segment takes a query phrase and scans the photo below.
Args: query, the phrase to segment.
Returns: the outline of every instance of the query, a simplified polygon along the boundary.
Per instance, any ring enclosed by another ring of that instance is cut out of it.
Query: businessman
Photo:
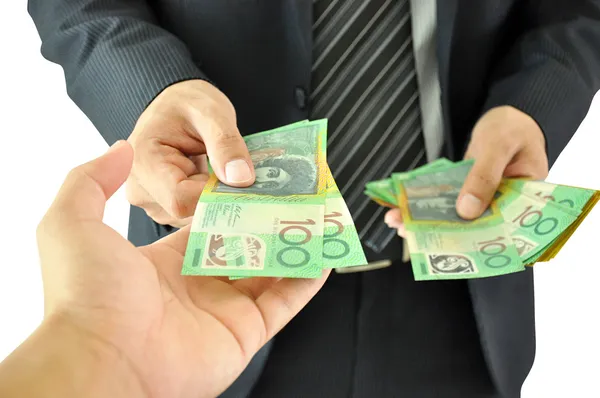
[[[566,3],[547,0],[428,0],[284,0],[280,1],[216,0],[167,1],[161,0],[29,0],[29,9],[42,39],[42,55],[64,68],[69,95],[88,116],[109,143],[125,138],[134,146],[135,156],[126,194],[132,205],[129,239],[137,245],[149,243],[189,223],[206,178],[206,155],[220,180],[230,186],[250,186],[257,176],[241,136],[308,118],[329,118],[328,162],[353,215],[370,263],[372,271],[333,275],[312,302],[259,353],[223,397],[518,397],[535,355],[532,271],[483,280],[414,283],[408,266],[402,263],[402,221],[396,209],[387,214],[361,194],[365,182],[413,168],[442,155],[456,161],[464,156],[476,159],[459,198],[456,211],[465,218],[477,217],[488,205],[502,176],[544,177],[583,119],[600,84],[600,3],[596,0],[576,0]]]

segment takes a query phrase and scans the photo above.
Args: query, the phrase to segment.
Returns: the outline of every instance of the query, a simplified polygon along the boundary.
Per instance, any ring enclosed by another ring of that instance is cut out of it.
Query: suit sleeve
[[[586,115],[595,94],[600,88],[600,2],[596,0],[575,0],[569,1],[533,0],[527,2],[522,14],[520,24],[527,27],[521,34],[496,68],[493,74],[484,111],[500,105],[511,105],[530,115],[538,123],[546,137],[548,159],[551,165],[568,143]]]
[[[207,79],[194,61],[186,46],[174,35],[161,28],[146,0],[28,0],[28,10],[35,24],[42,41],[41,53],[46,59],[62,66],[65,75],[67,90],[70,97],[92,122],[109,144],[128,137],[140,115],[148,104],[166,87],[177,82],[190,79]]]

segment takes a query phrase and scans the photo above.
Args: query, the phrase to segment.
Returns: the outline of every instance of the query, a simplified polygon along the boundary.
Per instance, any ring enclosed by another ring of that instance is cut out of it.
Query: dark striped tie
[[[387,178],[392,172],[409,170],[424,163],[426,159],[411,34],[410,5],[408,0],[313,0],[313,46],[314,50],[312,75],[311,118],[328,118],[328,163],[352,214],[369,260],[396,259],[401,252],[399,240],[394,240],[395,231],[388,228],[383,221],[386,210],[370,201],[362,192],[367,181]]]

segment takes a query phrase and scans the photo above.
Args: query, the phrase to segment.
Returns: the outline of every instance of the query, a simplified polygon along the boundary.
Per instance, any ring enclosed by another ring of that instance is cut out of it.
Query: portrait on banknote
[[[239,193],[237,192],[278,196],[313,194],[316,192],[317,174],[317,168],[313,160],[304,156],[283,154],[283,155],[272,157],[267,157],[262,160],[255,163],[255,182],[251,187],[241,189],[233,187],[220,183],[216,186],[215,192]]]
[[[298,139],[292,141],[283,133],[258,136],[247,143],[255,171],[255,181],[252,186],[245,188],[239,188],[231,187],[222,183],[217,184],[214,192],[231,193],[240,193],[278,196],[301,195],[308,195],[315,194],[317,190],[318,171],[316,161],[317,146],[316,135],[317,129],[308,127],[294,136]]]

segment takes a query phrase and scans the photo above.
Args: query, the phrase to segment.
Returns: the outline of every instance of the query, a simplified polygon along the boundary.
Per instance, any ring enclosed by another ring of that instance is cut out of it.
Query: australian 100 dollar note
[[[501,194],[499,203],[504,210],[507,221],[514,223],[512,228],[515,242],[522,258],[526,257],[526,264],[531,265],[538,261],[546,261],[554,257],[593,208],[600,198],[597,190],[553,184],[543,181],[537,181],[525,179],[505,179],[502,183],[500,188]],[[518,205],[523,210],[510,210]],[[509,207],[509,198],[514,199]],[[519,193],[521,197],[516,196],[515,192]],[[529,234],[529,239],[524,238]]]
[[[323,243],[323,268],[339,269],[357,266],[366,265],[367,261],[355,226],[352,217],[328,166],[327,168],[327,191],[325,205]],[[229,279],[244,279],[236,276]]]
[[[392,178],[387,178],[387,179],[372,181],[366,184],[364,193],[381,206],[394,208],[397,207],[397,194],[394,187],[394,183]],[[454,163],[445,158],[439,158],[414,170],[407,172],[408,173],[426,170],[431,170],[445,167]],[[404,175],[405,173],[397,173],[400,175]]]
[[[592,197],[596,191],[589,189],[555,184],[547,182],[520,178],[508,178],[503,180],[502,184],[522,194],[534,197],[537,199],[545,201],[551,201],[566,209],[579,213],[585,206]]]
[[[500,195],[497,197],[496,201],[504,217],[507,228],[516,246],[521,259],[525,264],[529,264],[531,258],[542,252],[551,242],[562,234],[577,218],[577,212],[562,207],[551,201],[544,201],[538,198],[523,194],[516,190],[511,189],[505,184],[501,184],[499,188]]]
[[[327,181],[326,146],[327,120],[297,123],[286,127],[251,135],[244,138],[251,155],[255,170],[256,180],[252,186],[245,188],[236,188],[220,183],[213,172],[202,193],[195,213],[182,271],[183,275],[236,276],[241,277],[264,276],[313,278],[321,276],[323,261],[323,231]]]
[[[352,217],[343,197],[338,188],[329,167],[327,167],[327,191],[324,220],[323,249],[323,264],[324,268],[343,268],[368,264],[355,226]]]
[[[398,201],[405,224],[410,255],[415,280],[461,279],[489,277],[522,271],[525,269],[514,244],[506,229],[504,219],[498,207],[493,203],[480,218],[470,221],[465,220],[458,216],[456,209],[457,198],[466,177],[472,166],[473,160],[461,162],[445,167],[441,170],[429,170],[393,175],[395,186],[398,191]]]

